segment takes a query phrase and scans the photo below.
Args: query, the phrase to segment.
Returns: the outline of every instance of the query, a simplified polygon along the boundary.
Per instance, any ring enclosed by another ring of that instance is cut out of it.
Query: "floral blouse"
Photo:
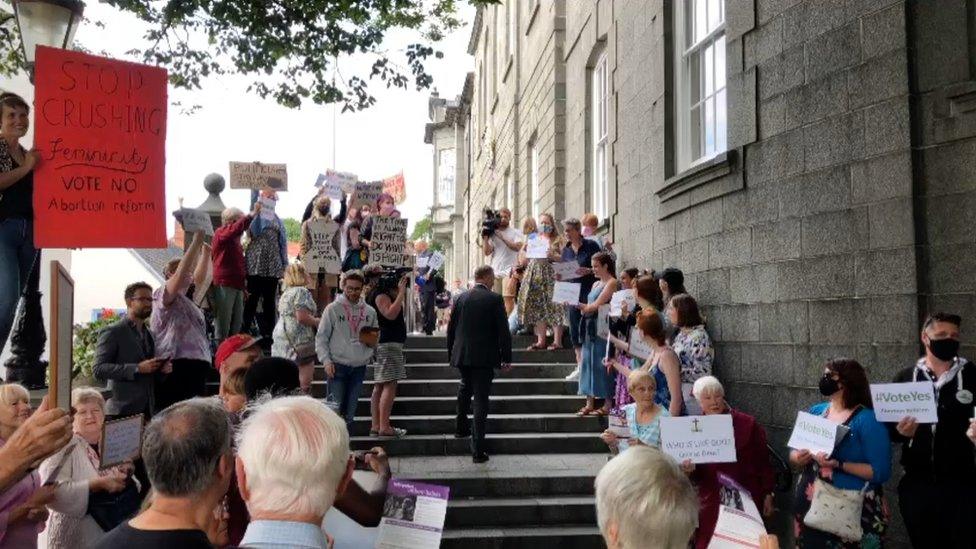
[[[681,379],[682,383],[693,383],[701,377],[711,375],[714,358],[714,349],[710,338],[703,325],[699,325],[686,332],[679,329],[672,344],[672,348],[679,358]]]
[[[299,323],[295,316],[296,312],[300,309],[304,309],[314,315],[317,308],[310,290],[304,287],[289,287],[283,293],[278,302],[279,319],[273,333],[272,356],[293,357],[295,347],[314,343],[315,332],[313,328]]]

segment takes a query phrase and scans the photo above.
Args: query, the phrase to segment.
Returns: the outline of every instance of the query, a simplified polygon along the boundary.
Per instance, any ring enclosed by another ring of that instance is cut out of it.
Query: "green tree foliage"
[[[459,0],[301,0],[277,1],[223,0],[103,0],[123,12],[135,16],[149,26],[144,43],[127,53],[135,58],[168,69],[171,83],[180,88],[199,89],[206,77],[238,74],[250,79],[248,90],[287,107],[297,107],[307,100],[317,104],[341,103],[344,110],[360,110],[376,103],[369,90],[369,81],[376,78],[387,87],[426,89],[433,80],[424,67],[430,57],[443,57],[432,46],[463,24],[457,12]],[[0,72],[9,75],[21,70],[20,41],[10,12],[0,10]],[[355,54],[366,58],[369,74],[348,74],[335,70],[336,58]],[[411,31],[417,35],[417,41],[396,52],[384,49],[383,40],[391,31]],[[475,5],[494,4],[500,0],[470,0]]]
[[[441,252],[443,252],[443,245],[439,242],[435,242],[433,239],[433,221],[432,216],[429,214],[416,223],[410,236],[411,241],[425,240],[430,244],[430,249]]]
[[[97,320],[84,324],[75,325],[74,329],[72,377],[82,383],[92,383],[94,379],[93,369],[96,345],[99,332],[105,327],[117,321],[121,317],[111,310],[104,310]]]
[[[301,223],[299,220],[292,218],[283,218],[282,221],[286,230],[287,241],[292,242],[299,242],[301,237]]]

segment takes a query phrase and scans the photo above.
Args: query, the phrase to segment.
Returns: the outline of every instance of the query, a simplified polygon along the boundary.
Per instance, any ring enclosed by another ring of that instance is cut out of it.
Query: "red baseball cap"
[[[215,368],[219,371],[225,360],[235,353],[251,348],[261,340],[257,338],[244,334],[238,334],[229,337],[220,344],[216,352],[214,363]]]

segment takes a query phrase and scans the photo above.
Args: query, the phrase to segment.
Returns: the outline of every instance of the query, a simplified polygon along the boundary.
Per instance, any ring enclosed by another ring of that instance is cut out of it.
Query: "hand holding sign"
[[[899,383],[871,384],[870,389],[876,417],[879,422],[899,422],[908,417],[915,419],[918,423],[929,424],[938,422],[936,401],[932,383],[927,381],[911,383]]]
[[[187,208],[183,208],[178,212],[181,218],[181,223],[185,232],[190,233],[201,232],[207,236],[213,236],[214,230],[212,222],[209,216],[204,212],[200,210]]]
[[[731,414],[718,414],[717,415],[678,417],[665,417],[660,420],[662,451],[675,459],[679,463],[689,460],[695,464],[736,462],[735,441]]]
[[[111,421],[106,421],[103,426],[100,444],[101,469],[135,460],[140,457],[144,422],[142,414]]]
[[[581,289],[581,283],[561,282],[556,282],[554,285],[553,296],[553,302],[558,304],[571,305],[576,305],[579,301],[579,293]]]
[[[793,431],[786,446],[801,451],[806,450],[815,455],[822,452],[829,455],[833,450],[836,444],[848,430],[846,427],[820,416],[816,416],[800,410],[797,415]]]

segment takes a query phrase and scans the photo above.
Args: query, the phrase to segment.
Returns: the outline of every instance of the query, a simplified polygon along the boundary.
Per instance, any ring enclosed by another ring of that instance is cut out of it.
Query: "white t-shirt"
[[[500,230],[491,236],[491,243],[494,249],[494,253],[490,256],[490,264],[495,273],[496,277],[510,276],[510,271],[516,264],[518,257],[518,251],[513,250],[506,245],[499,236],[498,233],[503,234],[508,241],[515,243],[521,243],[524,237],[520,231],[510,226],[506,229]]]

